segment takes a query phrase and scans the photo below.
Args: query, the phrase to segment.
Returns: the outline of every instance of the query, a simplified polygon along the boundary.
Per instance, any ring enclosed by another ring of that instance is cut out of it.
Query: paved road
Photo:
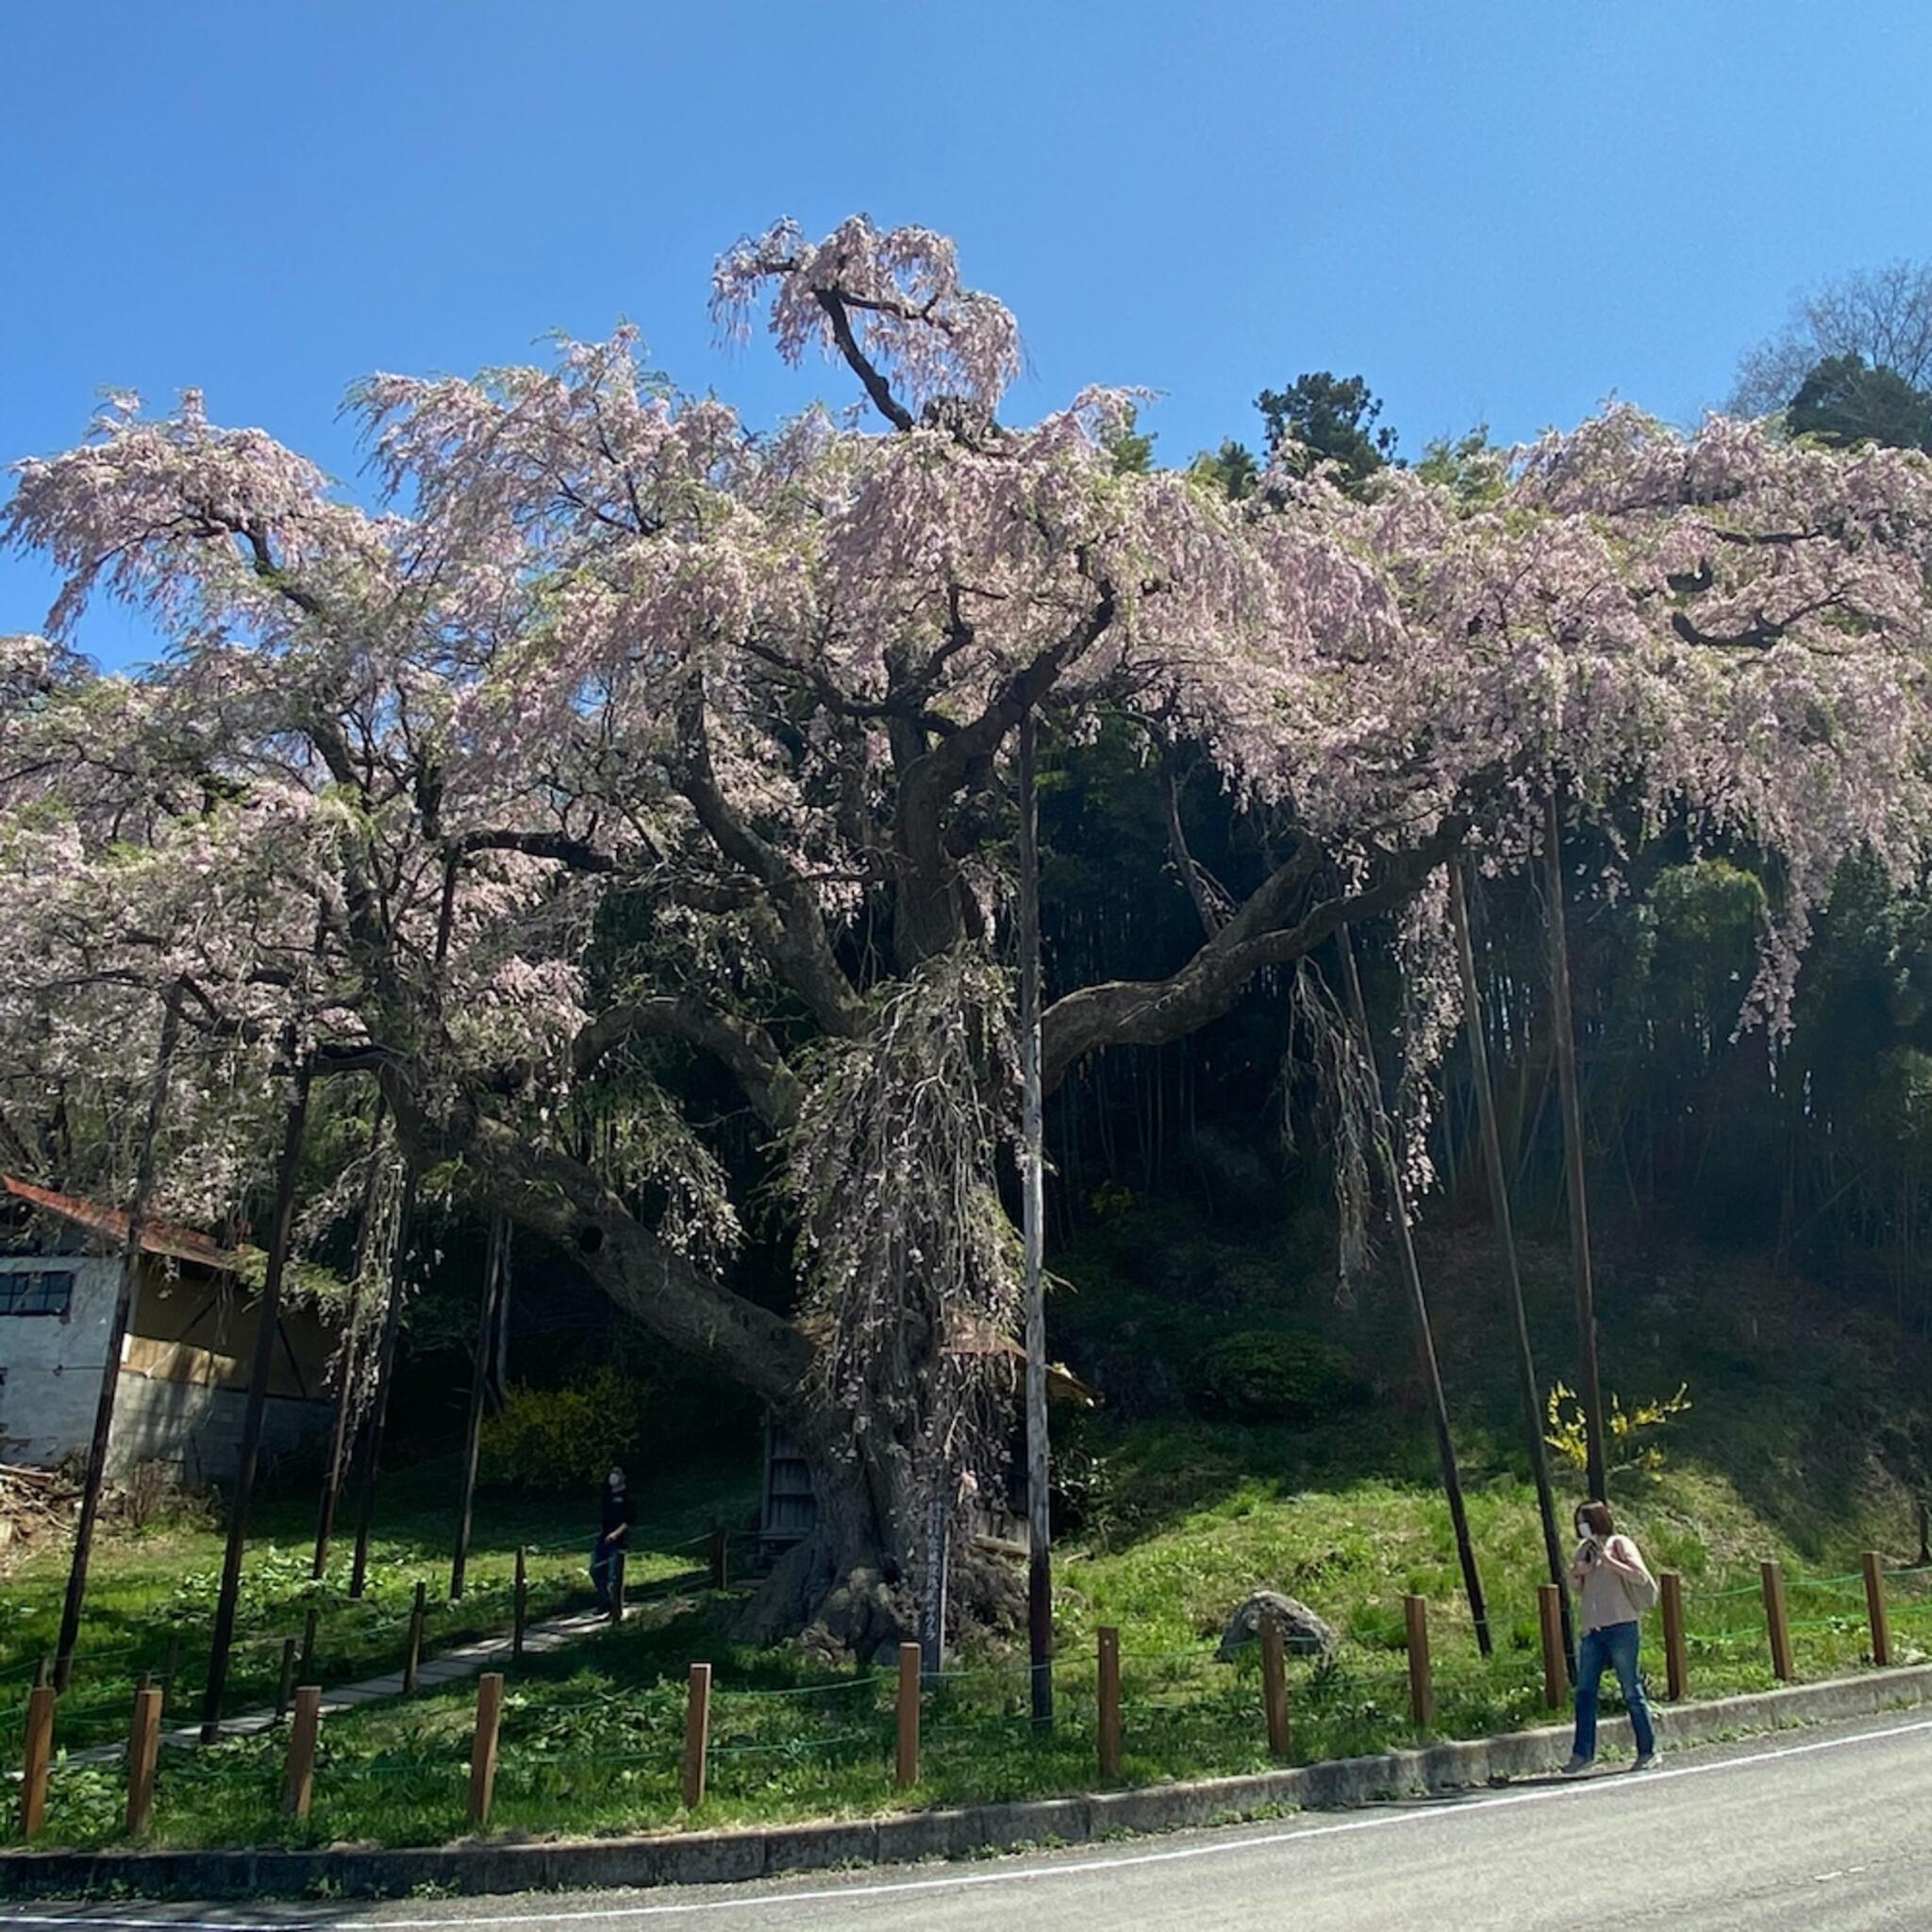
[[[705,1932],[818,1928],[820,1932],[976,1932],[1021,1924],[1026,1932],[1276,1928],[1304,1932],[1536,1932],[1582,1924],[1698,1928],[1696,1932],[1848,1932],[1932,1926],[1932,1717],[1895,1718],[1683,1754],[1651,1774],[1606,1773],[1577,1783],[1526,1784],[1470,1796],[1040,1857],[796,1881],[777,1886],[584,1896],[255,1908],[0,1907],[0,1932],[81,1925],[117,1932],[312,1928],[318,1932]]]

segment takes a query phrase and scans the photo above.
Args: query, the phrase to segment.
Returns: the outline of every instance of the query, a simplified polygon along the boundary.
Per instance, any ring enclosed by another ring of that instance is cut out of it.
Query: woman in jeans
[[[1629,1537],[1615,1533],[1610,1510],[1601,1500],[1581,1504],[1574,1519],[1579,1544],[1569,1574],[1580,1599],[1582,1634],[1578,1644],[1574,1744],[1565,1774],[1574,1775],[1587,1770],[1594,1757],[1600,1676],[1607,1665],[1614,1668],[1630,1715],[1637,1751],[1634,1769],[1644,1770],[1659,1761],[1653,1724],[1638,1669],[1641,1616],[1655,1596],[1655,1585],[1640,1549]]]

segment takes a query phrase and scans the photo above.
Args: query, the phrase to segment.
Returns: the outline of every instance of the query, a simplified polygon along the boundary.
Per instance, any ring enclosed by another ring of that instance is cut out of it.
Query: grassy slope
[[[527,1546],[530,1618],[591,1602],[587,1563],[594,1500],[478,1498],[464,1597],[447,1602],[456,1465],[445,1459],[384,1476],[363,1600],[349,1601],[350,1536],[339,1533],[322,1589],[308,1583],[315,1505],[311,1496],[282,1494],[265,1501],[246,1560],[227,1708],[234,1710],[273,1698],[284,1636],[300,1636],[308,1605],[320,1606],[315,1675],[332,1684],[398,1667],[416,1580],[426,1584],[425,1648],[432,1651],[509,1625],[515,1549]],[[71,1744],[119,1734],[135,1674],[161,1671],[175,1641],[179,1678],[170,1711],[197,1707],[223,1548],[222,1529],[212,1511],[205,1520],[165,1523],[143,1532],[106,1529],[96,1544],[72,1690],[62,1705],[62,1734]],[[684,1475],[655,1485],[645,1499],[627,1571],[628,1587],[641,1591],[690,1573],[705,1557],[699,1542],[715,1520],[740,1521],[755,1491],[755,1475],[742,1470]],[[55,1640],[66,1571],[66,1551],[46,1546],[10,1569],[0,1591],[0,1751],[10,1756],[26,1684]]]
[[[887,1674],[808,1677],[788,1655],[740,1652],[726,1639],[730,1604],[677,1593],[576,1656],[533,1662],[508,1700],[496,1824],[515,1830],[609,1831],[684,1822],[675,1784],[685,1665],[703,1657],[718,1667],[711,1794],[700,1823],[748,1821],[1074,1789],[1091,1781],[1091,1630],[1104,1623],[1122,1628],[1130,1778],[1254,1768],[1263,1761],[1254,1670],[1208,1660],[1224,1614],[1252,1586],[1271,1584],[1305,1598],[1341,1633],[1338,1664],[1295,1670],[1296,1755],[1309,1757],[1406,1741],[1400,1598],[1412,1591],[1431,1600],[1441,1730],[1466,1732],[1535,1720],[1541,1710],[1534,1598],[1542,1562],[1494,1294],[1477,1242],[1438,1244],[1428,1260],[1498,1658],[1477,1665],[1398,1304],[1373,1289],[1343,1309],[1296,1259],[1291,1236],[1274,1250],[1153,1241],[1142,1227],[1073,1257],[1057,1326],[1074,1362],[1115,1396],[1112,1414],[1071,1432],[1085,1519],[1058,1549],[1061,1726],[1043,1740],[1024,1723],[1024,1674],[1009,1650],[972,1649],[927,1703],[925,1778],[903,1798],[890,1790]],[[1857,1667],[1864,1643],[1855,1557],[1868,1544],[1908,1557],[1914,1545],[1907,1483],[1923,1441],[1925,1365],[1884,1332],[1785,1282],[1683,1256],[1661,1271],[1610,1261],[1603,1273],[1607,1384],[1635,1401],[1690,1383],[1692,1407],[1667,1427],[1663,1471],[1620,1480],[1615,1500],[1657,1563],[1685,1574],[1696,1694],[1769,1683],[1757,1596],[1757,1563],[1770,1555],[1788,1566],[1801,1676]],[[345,1839],[423,1842],[459,1832],[468,1688],[331,1722],[313,1819],[295,1828],[275,1815],[275,1742],[241,1742],[168,1766],[157,1835],[170,1842]],[[1346,1347],[1375,1388],[1374,1407],[1319,1427],[1242,1428],[1177,1415],[1158,1380],[1213,1335],[1273,1322],[1309,1326]],[[430,1470],[392,1485],[385,1587],[397,1605],[417,1571],[441,1568],[444,1477]],[[683,1566],[675,1542],[748,1500],[747,1484],[719,1481],[650,1496],[640,1539],[659,1576]],[[50,1839],[98,1842],[117,1830],[117,1774],[73,1769],[57,1777]],[[130,1607],[187,1561],[212,1563],[206,1541],[117,1552],[107,1568]],[[1561,1254],[1543,1247],[1527,1257],[1540,1352],[1556,1362],[1567,1339]],[[478,1538],[487,1572],[520,1540],[557,1540],[568,1511],[489,1512]],[[1893,1624],[1902,1644],[1932,1652],[1932,1593],[1901,1578]],[[582,1574],[574,1541],[552,1574]]]

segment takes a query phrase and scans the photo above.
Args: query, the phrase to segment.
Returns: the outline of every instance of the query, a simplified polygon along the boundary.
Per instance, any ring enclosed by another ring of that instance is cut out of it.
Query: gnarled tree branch
[[[580,1079],[626,1039],[642,1036],[681,1040],[712,1055],[733,1073],[762,1123],[774,1132],[783,1131],[795,1119],[802,1095],[800,1083],[767,1030],[752,1022],[722,1011],[694,997],[664,995],[611,1008],[582,1027],[573,1045],[573,1070]]]

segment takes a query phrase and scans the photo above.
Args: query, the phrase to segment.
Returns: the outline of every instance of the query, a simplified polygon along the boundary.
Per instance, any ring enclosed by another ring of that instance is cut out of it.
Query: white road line
[[[1502,1808],[1650,1789],[1660,1783],[1712,1775],[1931,1731],[1932,1718],[1844,1737],[1818,1740],[1726,1759],[1585,1779],[1568,1784],[1411,1809],[1389,1810],[1331,1824],[1050,1865],[958,1874],[924,1879],[631,1906],[436,1918],[339,1918],[247,1920],[96,1916],[81,1910],[60,1914],[5,1913],[0,1925],[102,1927],[102,1932],[463,1932],[463,1928],[572,1925],[724,1911],[785,1910],[806,1904],[862,1901],[983,1887],[1076,1878],[1138,1867],[1233,1856],[1260,1848],[1286,1846],[1354,1833],[1436,1823]]]

